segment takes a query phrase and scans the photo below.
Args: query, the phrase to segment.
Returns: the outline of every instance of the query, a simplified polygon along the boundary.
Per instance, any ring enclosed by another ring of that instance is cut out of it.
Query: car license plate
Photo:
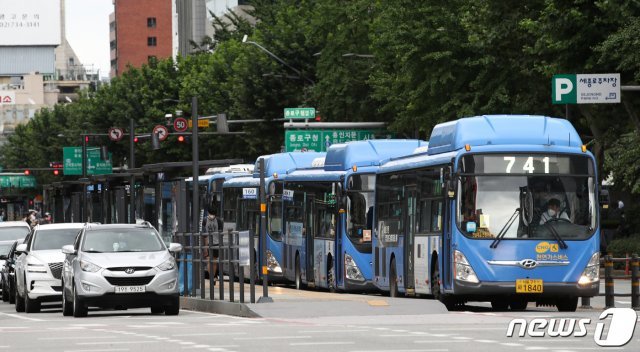
[[[516,293],[543,293],[543,280],[539,279],[517,279],[516,282]]]
[[[115,286],[115,293],[144,293],[145,291],[145,286]]]

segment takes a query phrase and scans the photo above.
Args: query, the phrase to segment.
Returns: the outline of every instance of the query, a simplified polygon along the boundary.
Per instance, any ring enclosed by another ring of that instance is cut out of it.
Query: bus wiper
[[[520,208],[516,208],[515,211],[502,228],[499,233],[491,244],[489,248],[497,248],[497,247],[500,242],[501,241],[517,218],[517,216],[520,212]]]
[[[543,224],[546,226],[550,229],[550,231],[559,244],[560,248],[562,249],[566,249],[569,247],[568,246],[565,241],[564,241],[556,230],[554,226],[552,225],[550,221],[547,221]]]

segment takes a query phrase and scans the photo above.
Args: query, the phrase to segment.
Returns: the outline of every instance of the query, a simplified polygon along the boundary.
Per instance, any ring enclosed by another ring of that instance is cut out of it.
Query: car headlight
[[[361,281],[365,281],[364,277],[361,272],[357,265],[353,259],[350,255],[345,253],[345,275],[347,279]]]
[[[82,271],[89,272],[96,272],[100,270],[102,268],[90,262],[85,260],[81,260],[80,263],[80,269],[81,267]]]
[[[599,269],[600,265],[599,256],[599,252],[595,252],[591,257],[578,282],[581,285],[585,285],[593,283],[599,281]]]
[[[158,269],[162,271],[166,271],[174,269],[176,266],[176,262],[174,258],[172,257],[170,258],[161,264],[157,266],[157,270]]]
[[[454,252],[454,258],[455,276],[456,280],[464,281],[472,283],[480,283],[473,269],[469,263],[464,255],[460,251],[456,250]]]
[[[269,271],[276,273],[282,273],[282,270],[278,262],[270,250],[266,250],[267,262],[267,266]]]
[[[47,272],[46,265],[39,260],[33,257],[29,257],[27,260],[27,272],[36,273],[45,273]]]

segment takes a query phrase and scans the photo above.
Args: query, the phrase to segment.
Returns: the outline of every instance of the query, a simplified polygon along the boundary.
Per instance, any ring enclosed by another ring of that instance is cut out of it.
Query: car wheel
[[[15,296],[15,291],[13,287],[15,285],[11,285],[11,283],[8,284],[9,296],[9,303],[11,304],[15,304],[16,301]]]
[[[2,286],[2,301],[5,302],[9,301],[9,287],[8,283],[4,280],[3,279]]]
[[[62,310],[63,316],[72,316],[73,312],[73,307],[66,292],[65,285],[63,281],[62,284]]]
[[[509,301],[505,298],[501,298],[503,299],[496,299],[491,301],[491,305],[493,310],[496,311],[504,311],[508,310],[509,305]]]
[[[559,298],[556,304],[558,311],[563,312],[575,312],[577,308],[578,302],[578,297],[566,297],[564,298]]]
[[[520,298],[512,298],[510,302],[509,303],[510,309],[513,311],[525,311],[528,305],[528,301],[526,299]]]
[[[75,286],[75,283],[72,283],[71,288],[72,286],[72,291],[73,299],[72,304],[73,304],[72,308],[74,317],[86,317],[88,312],[86,307],[84,303],[81,299],[77,294]]]
[[[28,297],[28,293],[26,293],[24,298],[25,306],[25,312],[28,313],[35,313],[40,312],[41,308],[41,302],[36,299],[31,299]]]
[[[172,303],[164,307],[164,311],[165,315],[177,315],[179,314],[180,306],[180,297],[174,297],[176,298],[172,298]]]
[[[152,314],[162,314],[164,312],[164,308],[161,306],[151,306],[150,309]]]
[[[18,290],[18,288],[16,284],[15,291],[15,298],[14,296],[15,304],[15,308],[16,312],[24,312],[25,310],[25,304],[24,297],[23,299]]]

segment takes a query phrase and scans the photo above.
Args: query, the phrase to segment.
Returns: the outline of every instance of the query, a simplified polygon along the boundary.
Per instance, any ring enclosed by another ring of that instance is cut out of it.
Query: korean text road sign
[[[307,150],[305,151],[315,151],[320,152],[325,151],[333,144],[342,143],[351,141],[375,139],[376,131],[370,130],[343,130],[332,129],[328,130],[285,130],[285,148],[286,152]]]
[[[210,124],[210,120],[206,119],[199,119],[198,122],[198,127],[201,128],[208,128]],[[188,127],[191,128],[192,126],[192,121],[190,120],[188,120]]]
[[[109,153],[109,160],[102,160],[100,156],[100,148],[87,148],[87,175],[111,174],[112,170],[111,153]],[[63,147],[63,173],[66,175],[82,175],[82,147]]]
[[[285,108],[284,111],[284,118],[287,119],[313,119],[316,117],[316,113],[315,108]]]
[[[621,99],[620,90],[621,83],[620,80],[620,74],[561,74],[553,76],[552,83],[552,104],[586,104],[609,103],[620,103]]]

